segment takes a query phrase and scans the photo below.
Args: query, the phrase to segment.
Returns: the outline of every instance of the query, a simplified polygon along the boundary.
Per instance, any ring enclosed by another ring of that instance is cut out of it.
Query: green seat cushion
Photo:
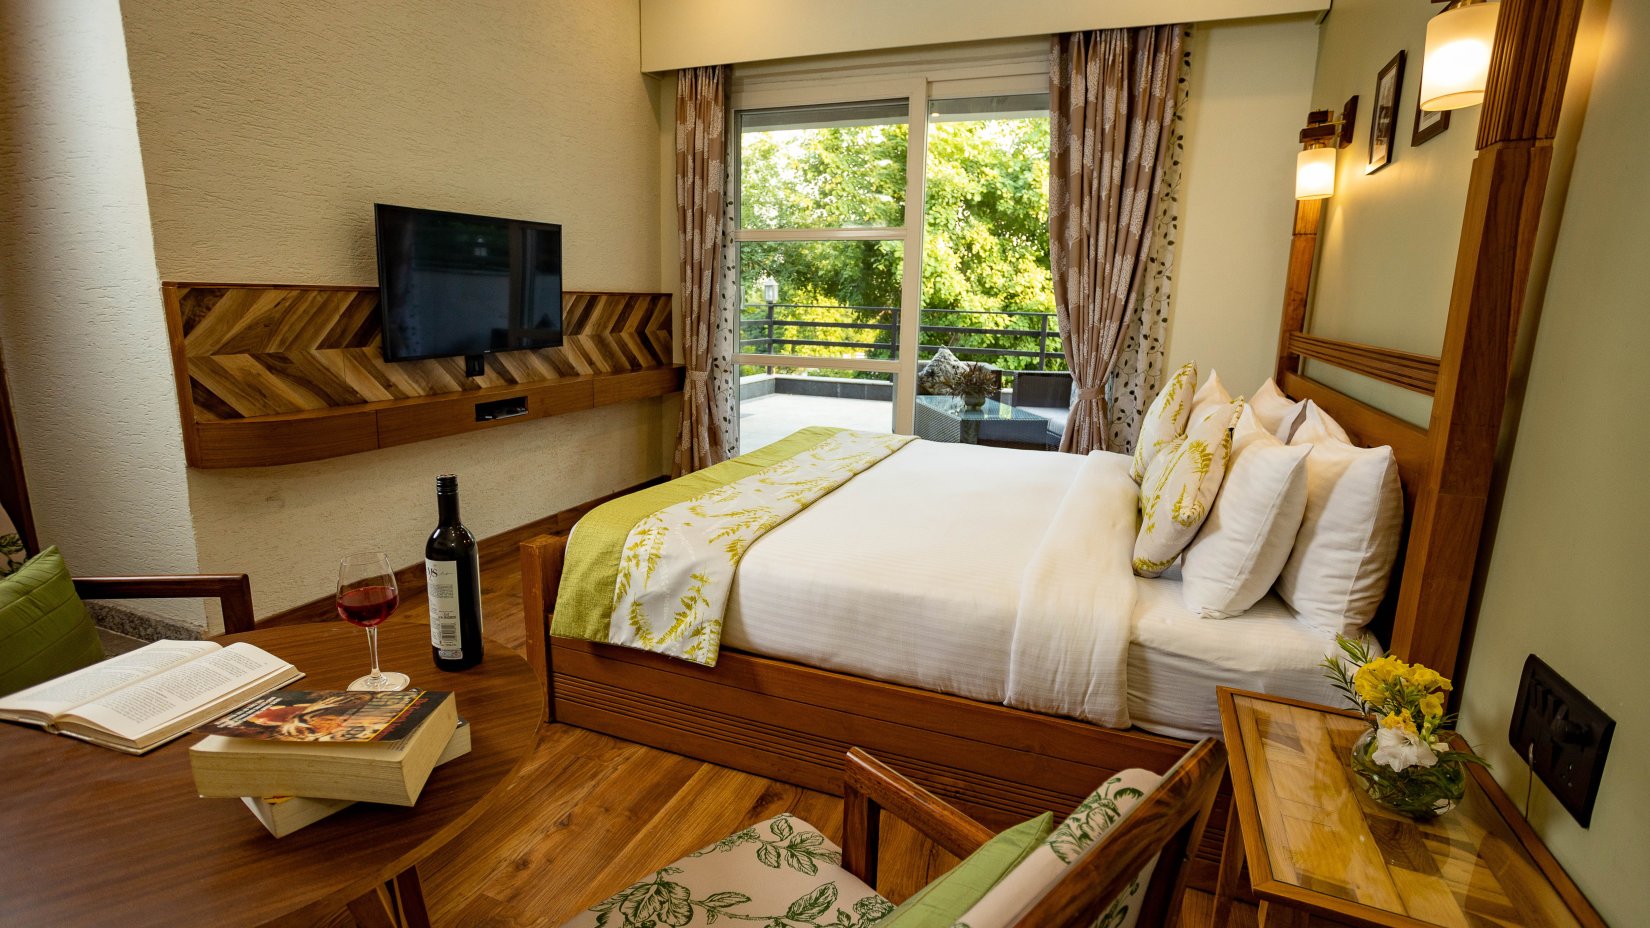
[[[55,546],[36,555],[11,575],[0,579],[0,697],[102,660],[104,656],[95,626],[75,590],[70,572]]]
[[[929,883],[899,906],[885,920],[878,922],[876,928],[949,928],[1033,850],[1048,838],[1052,830],[1052,813],[1045,813],[1000,833],[951,870]]]

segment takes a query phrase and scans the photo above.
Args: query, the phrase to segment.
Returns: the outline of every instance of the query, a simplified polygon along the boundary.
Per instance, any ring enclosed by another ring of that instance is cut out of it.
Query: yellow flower
[[[1435,671],[1421,665],[1415,665],[1407,669],[1406,680],[1412,685],[1426,692],[1441,691],[1448,691],[1452,689],[1451,681],[1443,677]]]
[[[1409,713],[1392,712],[1381,719],[1380,725],[1384,728],[1399,730],[1407,734],[1417,734],[1417,729]]]
[[[1423,715],[1429,719],[1438,719],[1444,714],[1444,697],[1438,693],[1432,693],[1422,697],[1419,701],[1418,706]]]
[[[1381,701],[1385,694],[1385,685],[1391,681],[1404,675],[1408,667],[1403,661],[1391,656],[1386,656],[1364,663],[1355,673],[1353,679],[1354,686],[1359,696],[1366,702],[1374,704]]]

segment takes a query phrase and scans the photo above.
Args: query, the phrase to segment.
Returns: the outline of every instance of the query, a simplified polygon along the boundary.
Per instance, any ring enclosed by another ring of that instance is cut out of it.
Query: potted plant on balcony
[[[953,394],[962,398],[965,405],[969,408],[981,408],[989,396],[999,388],[999,372],[989,364],[977,362],[967,364],[961,372],[954,377],[952,384]]]

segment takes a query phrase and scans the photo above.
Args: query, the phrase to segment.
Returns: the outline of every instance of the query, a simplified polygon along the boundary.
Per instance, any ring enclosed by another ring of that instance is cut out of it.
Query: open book
[[[213,642],[164,640],[0,698],[0,718],[30,724],[131,754],[145,753],[242,703],[304,676],[293,665],[255,646],[240,641],[226,647]]]

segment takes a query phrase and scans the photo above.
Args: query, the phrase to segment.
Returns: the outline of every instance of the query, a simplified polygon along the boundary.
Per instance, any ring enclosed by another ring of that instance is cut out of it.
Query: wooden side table
[[[1220,687],[1217,696],[1228,753],[1234,797],[1217,892],[1215,925],[1223,926],[1245,864],[1260,905],[1261,928],[1305,926],[1322,917],[1350,925],[1412,928],[1506,926],[1603,928],[1605,924],[1485,770],[1475,765],[1460,807],[1436,820],[1418,821],[1380,807],[1369,798],[1347,763],[1351,748],[1367,725],[1357,714],[1292,700]]]
[[[522,656],[490,640],[484,664],[462,673],[441,673],[433,666],[427,624],[396,618],[379,627],[383,667],[409,673],[415,686],[457,693],[460,714],[472,723],[472,751],[436,770],[413,808],[359,803],[282,839],[272,838],[238,800],[196,798],[187,752],[198,736],[185,737],[139,758],[18,725],[0,724],[0,770],[5,770],[7,797],[0,804],[0,923],[7,925],[207,926],[321,923],[346,904],[364,928],[428,925],[416,866],[477,819],[536,743],[546,690]],[[335,622],[261,629],[219,640],[246,640],[290,661],[309,675],[294,686],[312,689],[340,688],[362,673],[368,653],[360,630]]]

